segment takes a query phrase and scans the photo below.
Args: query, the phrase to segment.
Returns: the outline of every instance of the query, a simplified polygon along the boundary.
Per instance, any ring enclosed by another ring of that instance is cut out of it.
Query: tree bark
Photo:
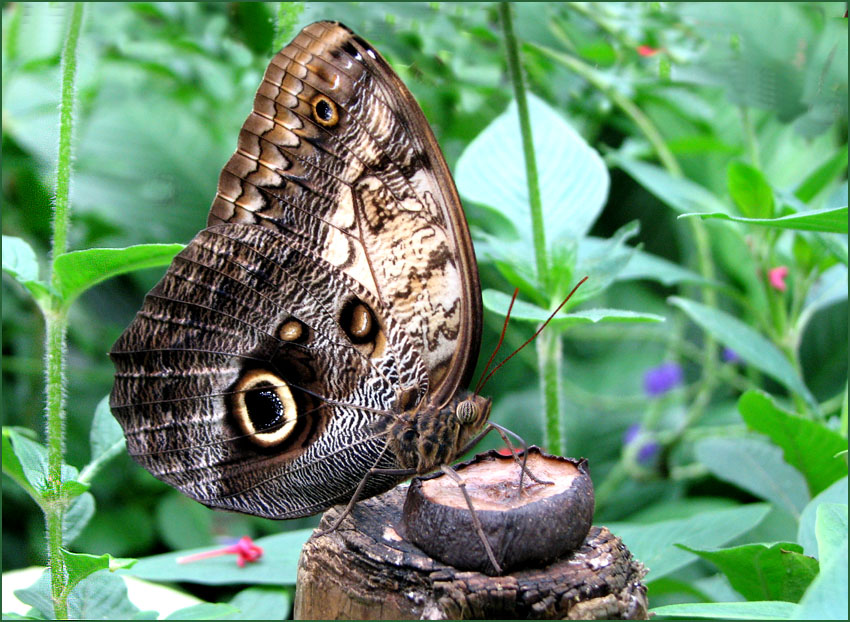
[[[320,537],[312,537],[304,546],[299,563],[294,615],[296,619],[470,619],[493,618],[566,619],[648,619],[646,589],[641,580],[647,571],[640,562],[634,559],[620,540],[603,527],[592,527],[580,548],[544,567],[518,570],[504,576],[493,577],[474,571],[462,571],[434,560],[397,534],[396,527],[400,522],[407,486],[400,486],[380,496],[358,503],[336,531]],[[331,508],[323,517],[319,529],[328,529],[339,515],[339,508]]]

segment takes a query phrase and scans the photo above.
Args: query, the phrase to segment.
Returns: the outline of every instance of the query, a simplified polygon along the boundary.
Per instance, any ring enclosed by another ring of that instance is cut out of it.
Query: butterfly
[[[418,103],[383,57],[368,43],[340,23],[324,21],[307,26],[271,60],[239,136],[237,149],[222,171],[206,227],[175,258],[109,354],[117,370],[109,406],[123,428],[131,456],[154,475],[206,506],[278,519],[301,517],[382,493],[413,474],[427,473],[452,462],[489,430],[490,400],[467,390],[481,344],[482,302],[474,250],[459,197],[445,160]]]

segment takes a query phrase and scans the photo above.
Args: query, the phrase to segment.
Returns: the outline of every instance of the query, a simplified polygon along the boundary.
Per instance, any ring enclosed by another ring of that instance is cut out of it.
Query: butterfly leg
[[[447,465],[441,465],[441,470],[448,476],[453,479],[460,489],[464,497],[470,512],[473,523],[477,533],[485,548],[487,554],[497,574],[501,574],[502,570],[500,565],[497,561],[491,546],[484,532],[478,516],[466,489],[466,484],[462,477],[451,467]]]
[[[554,482],[543,480],[534,475],[526,466],[527,460],[527,445],[523,438],[509,430],[499,425],[489,421],[487,424],[497,431],[511,452],[514,459],[520,467],[521,471],[520,474],[519,491],[523,491],[523,478],[526,473],[536,484],[543,484],[552,485]],[[514,448],[507,435],[512,436],[520,442],[522,446],[522,459],[519,458],[518,453]]]
[[[314,536],[319,537],[326,535],[335,531],[352,510],[354,506],[360,498],[366,482],[370,476],[380,474],[392,476],[400,476],[408,477],[416,474],[416,471],[412,469],[389,469],[373,467],[362,477],[350,500],[341,514],[328,529],[318,531]]]

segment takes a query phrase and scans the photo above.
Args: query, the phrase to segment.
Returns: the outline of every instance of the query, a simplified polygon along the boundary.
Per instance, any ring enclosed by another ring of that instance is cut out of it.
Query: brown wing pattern
[[[431,131],[416,101],[379,53],[343,25],[321,21],[307,27],[271,61],[255,99],[254,107],[239,136],[239,147],[222,172],[208,223],[247,222],[282,229],[324,245],[326,261],[353,277],[389,307],[403,323],[428,367],[432,402],[442,404],[467,384],[478,354],[481,306],[477,270],[468,231],[454,184]],[[332,105],[329,122],[320,116]]]
[[[309,515],[350,498],[366,471],[377,464],[387,468],[399,468],[394,456],[385,452],[387,427],[393,423],[397,387],[424,382],[426,371],[411,347],[405,332],[391,317],[378,317],[383,344],[379,353],[354,346],[338,322],[344,306],[351,298],[379,307],[368,291],[346,275],[332,269],[307,248],[277,232],[256,226],[224,225],[204,229],[175,260],[164,278],[147,296],[143,308],[110,352],[117,372],[110,405],[125,430],[130,454],[149,471],[206,505],[278,518]],[[259,446],[241,429],[233,415],[232,400],[241,380],[252,370],[269,370],[292,392],[298,422],[281,442],[269,447]],[[300,341],[281,340],[280,327],[295,319],[310,332]],[[392,487],[397,479],[384,477],[369,482],[369,495]]]
[[[453,412],[478,356],[481,302],[473,250],[453,181],[419,106],[389,66],[372,47],[339,23],[321,22],[306,27],[270,64],[239,137],[237,150],[223,169],[206,228],[180,253],[110,354],[117,369],[109,406],[125,431],[131,455],[153,474],[206,505],[275,518],[306,516],[350,499],[366,477],[363,499],[397,484],[397,476],[365,476],[372,467],[426,469],[451,458],[473,430],[461,431]]]

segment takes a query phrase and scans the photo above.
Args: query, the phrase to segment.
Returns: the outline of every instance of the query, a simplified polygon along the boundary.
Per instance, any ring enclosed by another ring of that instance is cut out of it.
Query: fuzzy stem
[[[67,574],[61,551],[64,513],[69,499],[62,491],[62,466],[64,462],[67,310],[67,306],[54,296],[44,311],[46,326],[45,356],[46,360],[46,432],[48,449],[47,484],[45,514],[48,560],[51,576],[51,593],[55,617],[59,619],[68,619],[66,586]],[[53,236],[50,271],[51,281],[53,277],[53,261],[66,251],[69,216],[69,197],[72,157],[73,122],[77,47],[82,25],[84,3],[73,3],[70,8],[70,20],[62,55],[59,143],[54,207]]]

